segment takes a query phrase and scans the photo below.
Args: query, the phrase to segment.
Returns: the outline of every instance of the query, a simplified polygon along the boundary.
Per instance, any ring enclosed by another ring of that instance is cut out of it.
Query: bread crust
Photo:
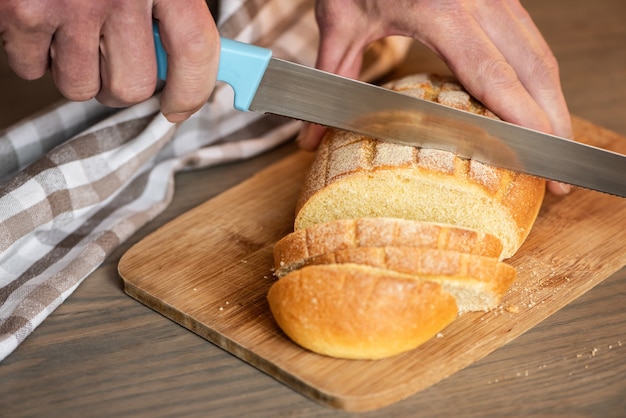
[[[366,217],[393,217],[446,223],[485,231],[497,236],[504,245],[503,258],[511,257],[525,240],[539,212],[545,191],[545,180],[461,158],[449,152],[387,143],[350,132],[330,129],[324,137],[308,175],[296,206],[295,230],[305,229],[314,224],[333,220]],[[496,117],[466,93],[455,80],[429,75],[415,75],[395,82],[387,86],[398,91],[490,117]]]
[[[502,255],[502,243],[495,236],[471,229],[430,222],[423,222],[394,218],[362,218],[358,219],[343,219],[315,225],[290,233],[276,243],[273,249],[275,273],[279,278],[305,264],[308,258],[349,248],[394,246],[401,247],[416,247],[458,251],[465,253],[498,258]]]
[[[319,354],[346,359],[378,359],[393,356],[415,348],[432,338],[456,318],[457,310],[455,299],[437,283],[410,279],[391,271],[351,264],[308,266],[290,273],[273,284],[268,293],[268,302],[273,315],[280,328],[297,344]]]

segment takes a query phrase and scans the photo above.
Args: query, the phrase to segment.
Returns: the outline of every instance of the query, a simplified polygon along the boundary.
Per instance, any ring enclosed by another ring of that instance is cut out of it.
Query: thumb
[[[202,0],[186,1],[184,7],[180,7],[180,2],[163,0],[156,3],[153,13],[159,24],[163,45],[168,55],[168,69],[167,80],[161,98],[161,111],[172,122],[181,122],[204,105],[213,91],[216,81],[219,57],[219,34],[206,3]]]

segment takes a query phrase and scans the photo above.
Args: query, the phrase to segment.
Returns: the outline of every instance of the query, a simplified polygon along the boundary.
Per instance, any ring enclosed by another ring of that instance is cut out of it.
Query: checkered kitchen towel
[[[10,354],[115,248],[165,208],[172,198],[175,172],[182,170],[195,169],[254,156],[292,138],[297,132],[300,123],[286,119],[233,110],[233,93],[230,87],[220,84],[208,103],[189,120],[178,125],[170,124],[159,112],[158,97],[121,111],[106,108],[94,101],[82,103],[64,102],[41,114],[21,122],[0,134],[0,361]],[[219,28],[222,36],[270,48],[276,56],[307,65],[314,65],[318,36],[312,0],[229,0],[220,2]],[[365,61],[370,64],[370,73],[364,73],[365,80],[379,76],[403,58],[408,43],[404,39],[391,38],[373,46]]]

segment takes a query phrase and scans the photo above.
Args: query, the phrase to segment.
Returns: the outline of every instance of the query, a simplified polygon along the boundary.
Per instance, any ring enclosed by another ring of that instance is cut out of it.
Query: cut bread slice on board
[[[274,318],[283,331],[296,343],[314,352],[328,356],[351,359],[376,359],[388,357],[416,348],[436,335],[457,317],[457,307],[454,297],[444,290],[439,283],[416,280],[392,271],[354,264],[334,264],[330,265],[313,265],[294,271],[273,284],[268,293],[268,302]]]
[[[430,222],[423,222],[392,218],[363,218],[359,219],[342,219],[314,225],[288,234],[274,245],[275,275],[281,277],[305,264],[308,258],[349,248],[368,247],[413,247],[449,250],[497,258],[502,255],[502,243],[495,236],[472,229]]]
[[[345,249],[309,258],[304,265],[335,264],[355,264],[375,267],[405,274],[414,279],[432,281],[440,283],[444,289],[455,297],[460,314],[471,311],[486,311],[496,308],[516,277],[515,268],[494,258],[452,251],[423,248],[401,247],[360,247]]]

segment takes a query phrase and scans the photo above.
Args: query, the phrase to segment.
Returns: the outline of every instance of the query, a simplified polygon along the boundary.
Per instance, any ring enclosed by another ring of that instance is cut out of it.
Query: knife
[[[617,153],[446,106],[399,93],[377,86],[343,77],[273,57],[272,50],[220,37],[221,49],[217,80],[230,84],[234,91],[234,107],[241,111],[254,111],[279,115],[354,132],[381,140],[406,145],[439,149],[452,152],[461,157],[500,167],[619,196],[626,197],[626,156]],[[167,71],[167,55],[161,43],[156,23],[153,27],[159,79],[165,80]]]

